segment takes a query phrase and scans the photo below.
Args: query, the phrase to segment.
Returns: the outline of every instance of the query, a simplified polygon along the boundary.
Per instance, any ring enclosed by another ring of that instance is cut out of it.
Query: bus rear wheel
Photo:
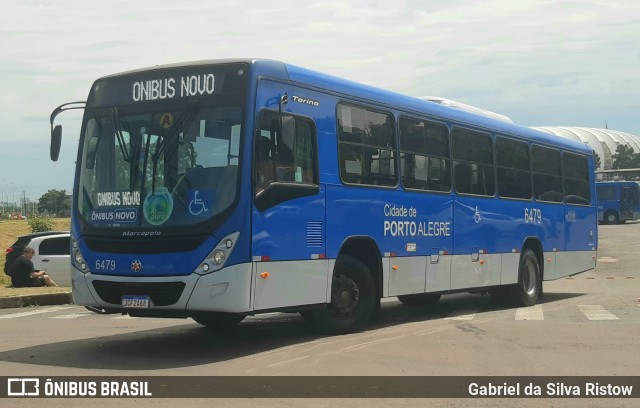
[[[398,300],[402,303],[406,305],[413,306],[433,306],[441,298],[441,294],[424,293],[422,294],[417,294],[405,295],[397,296]]]
[[[619,217],[617,213],[613,211],[610,211],[605,214],[605,223],[608,224],[618,224],[619,222]]]
[[[241,322],[245,317],[244,315],[232,313],[214,312],[201,312],[192,316],[193,320],[200,324],[209,328],[222,330],[229,329]]]
[[[372,276],[366,265],[356,258],[349,256],[342,256],[337,260],[332,281],[331,294],[331,302],[325,308],[312,310],[310,320],[317,330],[323,333],[333,334],[350,332],[358,329],[368,321],[375,309],[377,297]]]
[[[518,279],[518,283],[512,287],[511,296],[515,304],[519,306],[531,306],[535,305],[541,295],[542,284],[541,279],[541,273],[538,259],[534,251],[530,249],[525,249],[522,253],[519,264]]]

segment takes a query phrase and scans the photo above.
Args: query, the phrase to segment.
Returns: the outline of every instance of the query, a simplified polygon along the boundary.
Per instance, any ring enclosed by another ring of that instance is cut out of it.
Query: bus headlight
[[[218,265],[222,265],[224,262],[225,258],[225,254],[222,250],[216,249],[214,252],[213,258],[214,262]]]
[[[84,273],[88,272],[88,268],[83,256],[80,250],[78,243],[75,238],[72,238],[72,257],[71,257],[73,265],[78,269]]]
[[[235,232],[223,238],[220,242],[202,262],[194,272],[200,275],[202,275],[222,269],[229,258],[237,242],[239,236],[239,232]]]

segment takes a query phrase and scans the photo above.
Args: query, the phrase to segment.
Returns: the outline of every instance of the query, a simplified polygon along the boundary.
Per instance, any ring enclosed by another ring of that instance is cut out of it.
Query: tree
[[[594,165],[595,169],[597,169],[599,168],[601,164],[601,160],[599,155],[594,151]]]
[[[622,144],[618,144],[616,150],[616,154],[612,155],[613,160],[614,158],[613,167],[615,169],[640,168],[640,154],[635,153],[632,147]]]
[[[58,190],[52,189],[40,197],[38,204],[38,208],[39,212],[51,214],[55,216],[64,215],[67,213],[70,208],[70,201],[65,190]]]

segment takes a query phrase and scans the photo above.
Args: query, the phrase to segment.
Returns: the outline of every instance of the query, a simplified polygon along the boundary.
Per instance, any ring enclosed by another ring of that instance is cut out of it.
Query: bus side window
[[[448,192],[451,187],[451,183],[449,163],[449,141],[448,128],[441,124],[430,122],[420,119],[402,116],[399,120],[402,182],[405,188],[412,189]]]
[[[456,192],[470,194],[489,196],[493,196],[495,192],[495,185],[492,140],[491,135],[457,127],[452,130],[454,169],[454,179]]]
[[[389,114],[354,106],[339,104],[338,110],[337,126],[340,176],[343,182],[349,184],[359,184],[381,186],[393,186],[397,185],[396,164],[396,157],[393,116]]]
[[[277,113],[265,110],[261,112],[255,139],[254,156],[254,162],[255,188],[256,194],[263,190],[273,182],[300,184],[317,184],[317,159],[314,129],[310,121],[298,117],[284,116],[282,122],[282,136],[280,133],[280,125]]]
[[[622,202],[629,205],[638,204],[638,197],[634,190],[630,187],[622,187],[621,190],[621,202]]]
[[[560,151],[557,149],[534,145],[531,149],[534,197],[540,201],[561,203],[564,199],[561,172],[561,158]]]
[[[496,160],[498,188],[498,193],[501,197],[505,197],[523,199],[530,199],[532,196],[532,189],[529,153],[529,147],[527,143],[510,139],[502,136],[497,136],[494,144]]]
[[[565,195],[565,201],[570,204],[589,205],[591,200],[590,193],[590,182],[587,157],[585,156],[565,152],[562,157],[563,180]]]

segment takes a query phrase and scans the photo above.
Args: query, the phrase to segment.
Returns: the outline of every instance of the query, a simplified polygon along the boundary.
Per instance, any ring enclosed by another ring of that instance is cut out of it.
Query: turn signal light
[[[260,277],[265,279],[269,277],[270,276],[269,272],[264,272],[259,275]]]

